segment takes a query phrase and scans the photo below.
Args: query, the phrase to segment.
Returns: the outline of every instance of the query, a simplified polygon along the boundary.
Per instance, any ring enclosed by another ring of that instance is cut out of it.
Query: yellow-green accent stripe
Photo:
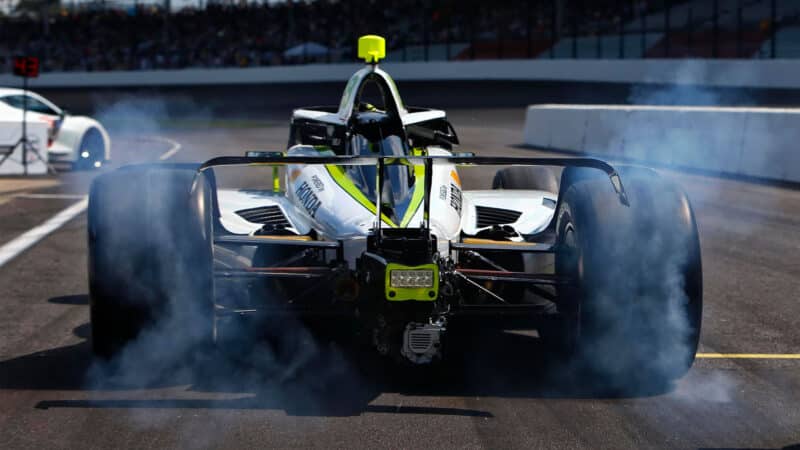
[[[377,212],[375,204],[368,199],[354,184],[350,178],[345,174],[341,166],[335,165],[325,165],[328,172],[336,183],[355,200],[374,214]],[[393,228],[397,228],[397,225],[388,217],[384,214],[381,215],[382,221]]]
[[[335,182],[356,201],[374,214],[376,213],[376,207],[374,203],[368,199],[346,174],[341,166],[337,165],[325,165],[326,169]],[[423,201],[425,192],[424,181],[424,174],[425,170],[424,165],[415,165],[414,168],[415,181],[413,194],[408,206],[399,226],[403,228],[407,227],[419,208]],[[382,220],[387,224],[393,228],[399,227],[387,215],[382,214]]]
[[[399,227],[406,228],[413,217],[424,199],[425,188],[424,184],[425,176],[424,177],[425,170],[424,165],[414,165],[414,172],[415,178],[414,191],[411,200],[404,216]]]

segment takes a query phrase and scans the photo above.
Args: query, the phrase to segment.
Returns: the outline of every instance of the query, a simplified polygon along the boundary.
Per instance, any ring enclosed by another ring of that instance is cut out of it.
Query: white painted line
[[[174,140],[164,137],[153,137],[154,140],[165,142],[172,147],[169,149],[159,157],[159,160],[163,161],[168,159],[173,156],[182,149],[181,144]]]
[[[65,209],[60,212],[40,225],[26,232],[0,247],[0,268],[14,258],[40,241],[45,237],[78,215],[84,212],[88,206],[88,196],[79,196],[80,201]],[[159,160],[166,160],[181,150],[181,145],[176,141],[166,138],[155,138],[171,144],[171,148],[159,157]],[[49,196],[58,194],[39,194],[41,198],[62,198]],[[29,194],[30,197],[36,194]],[[65,196],[70,194],[61,194]]]
[[[42,224],[24,233],[11,241],[0,247],[0,267],[21,253],[29,248],[73,218],[85,211],[88,205],[88,198],[86,198],[60,212]]]
[[[19,194],[12,196],[15,198],[40,199],[70,199],[79,200],[85,198],[85,195],[77,194],[29,194]]]

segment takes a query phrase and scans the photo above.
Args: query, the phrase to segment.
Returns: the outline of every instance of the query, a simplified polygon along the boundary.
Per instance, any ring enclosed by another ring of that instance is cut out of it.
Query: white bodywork
[[[464,213],[461,224],[464,234],[474,235],[487,227],[477,227],[478,216],[476,210],[478,206],[506,209],[522,213],[518,219],[508,224],[522,234],[535,234],[543,231],[549,224],[554,215],[557,196],[550,192],[530,190],[477,190],[473,191],[464,191]]]
[[[345,171],[335,170],[336,166],[296,164],[286,166],[283,183],[284,191],[278,192],[270,191],[219,189],[218,194],[221,225],[230,233],[249,236],[261,230],[263,224],[247,220],[248,210],[260,208],[261,216],[252,216],[254,220],[268,216],[273,220],[281,219],[283,230],[303,236],[315,231],[317,239],[363,243],[377,223],[376,198],[368,199],[354,184]],[[512,227],[517,233],[511,240],[524,240],[523,236],[539,233],[549,226],[554,214],[557,196],[553,193],[538,191],[463,191],[457,167],[446,160],[433,160],[430,195],[430,230],[437,239],[440,255],[449,255],[449,242],[460,242],[462,237],[477,236],[496,225]],[[386,82],[388,103],[393,104],[403,126],[445,119],[445,111],[407,108],[402,102],[394,82],[387,73],[374,66],[367,66],[354,74],[347,84],[338,107],[323,110],[299,109],[294,111],[293,120],[308,120],[325,124],[329,136],[335,127],[346,127],[353,116],[359,88],[368,77],[379,77]],[[424,199],[424,170],[422,166],[412,168],[415,180],[409,191],[403,217],[383,218],[381,228],[418,228],[423,225]],[[335,156],[332,148],[324,146],[297,145],[288,149],[287,156]],[[429,156],[452,156],[450,151],[435,145],[427,145],[423,151]]]
[[[43,122],[48,125],[48,135],[50,143],[46,151],[50,162],[64,162],[75,163],[81,156],[82,150],[80,146],[84,136],[88,132],[93,129],[99,132],[103,141],[103,160],[106,161],[110,159],[111,142],[107,131],[99,122],[92,118],[84,116],[76,116],[64,114],[63,110],[45,98],[31,91],[25,91],[13,88],[0,88],[0,118],[7,120],[15,120],[22,123],[23,110],[4,102],[4,98],[26,95],[32,100],[44,105],[51,110],[47,113],[29,110],[26,115],[26,123]]]
[[[336,113],[306,109],[296,109],[292,118],[305,118],[335,125],[344,125],[353,113],[354,101],[357,89],[368,75],[375,73],[388,81],[392,101],[398,106],[398,110],[403,126],[445,117],[445,112],[441,110],[429,110],[418,112],[409,112],[402,101],[396,86],[389,75],[384,71],[376,67],[367,66],[356,72],[350,79],[347,84]]]
[[[251,235],[261,229],[262,224],[248,221],[236,212],[254,208],[277,206],[290,225],[287,230],[302,236],[314,229],[321,240],[352,240],[366,237],[376,222],[376,213],[352,197],[331,174],[326,165],[289,165],[284,178],[285,192],[222,189],[218,191],[221,224],[230,234]],[[515,190],[511,191],[491,190],[462,191],[457,169],[453,164],[436,162],[433,167],[430,212],[431,232],[437,237],[440,253],[448,253],[448,243],[461,241],[461,235],[473,236],[491,226],[478,227],[477,208],[482,206],[513,211],[520,214],[516,220],[496,225],[509,225],[522,235],[534,234],[543,231],[553,218],[557,196],[550,192]],[[409,228],[421,227],[424,206],[420,203],[405,224],[394,224],[384,219],[381,227],[403,226]],[[288,155],[306,155],[308,150],[299,146],[289,150]],[[433,148],[429,150],[432,155],[449,155],[448,151]],[[461,209],[455,207],[459,202],[453,198],[461,198]]]

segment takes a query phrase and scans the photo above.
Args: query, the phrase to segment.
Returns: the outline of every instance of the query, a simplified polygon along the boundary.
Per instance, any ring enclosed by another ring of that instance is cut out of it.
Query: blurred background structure
[[[244,2],[200,0],[130,1],[0,0],[0,73],[9,73],[14,54],[39,55],[45,72],[135,70],[228,67],[248,67],[353,61],[358,36],[370,33],[386,36],[390,61],[422,61],[565,58],[598,59],[683,58],[794,58],[800,56],[800,1],[778,0],[499,0],[324,0]]]

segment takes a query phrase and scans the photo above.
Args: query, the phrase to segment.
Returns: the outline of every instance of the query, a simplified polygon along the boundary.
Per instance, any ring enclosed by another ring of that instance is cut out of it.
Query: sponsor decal
[[[315,187],[318,191],[324,191],[324,184],[317,175],[312,175],[311,180]]]
[[[320,201],[309,184],[305,180],[296,188],[295,194],[297,198],[313,219],[321,204]]]
[[[445,201],[447,197],[448,190],[447,186],[441,185],[439,191],[439,196],[440,200]]]
[[[455,169],[452,169],[450,175],[455,184],[460,187],[461,185],[460,177]]]
[[[462,209],[462,193],[460,188],[453,183],[450,183],[450,206],[456,210],[459,215],[461,215]]]

